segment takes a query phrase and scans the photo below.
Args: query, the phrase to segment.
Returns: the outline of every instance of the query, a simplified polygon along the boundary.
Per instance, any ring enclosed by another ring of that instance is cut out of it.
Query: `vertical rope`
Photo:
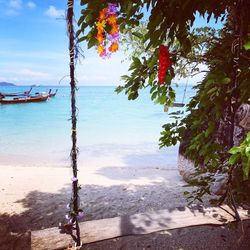
[[[183,98],[182,99],[182,104],[184,104],[184,102],[186,95],[187,88],[189,80],[189,73],[188,71],[188,76],[186,82],[184,90]]]
[[[241,17],[242,1],[240,0],[235,2],[234,2],[232,19],[233,25],[233,33],[234,39],[232,43],[231,49],[233,57],[232,68],[232,77],[231,75],[232,83],[232,94],[230,102],[231,119],[230,140],[231,138],[230,144],[231,148],[234,144],[233,138],[234,132],[234,120],[237,103],[238,95],[238,78],[240,73],[239,64],[240,55],[242,47],[241,34]]]
[[[233,54],[232,69],[232,73],[231,77],[232,81],[232,92],[231,99],[229,104],[230,124],[230,147],[234,147],[234,138],[235,118],[235,114],[237,107],[239,94],[238,87],[240,71],[239,64],[240,57],[242,46],[241,33],[242,33],[241,29],[242,25],[241,20],[241,14],[243,4],[241,0],[234,2],[232,8],[232,13],[231,20],[233,24],[233,33],[234,39],[231,46],[232,56]],[[231,186],[233,171],[236,166],[230,169],[228,183],[229,184],[227,192],[235,214],[236,221],[240,221],[241,219],[239,214],[237,210],[236,204],[234,199]]]
[[[72,193],[73,217],[73,221],[76,226],[75,231],[76,229],[76,236],[75,240],[76,242],[76,246],[81,246],[80,235],[80,231],[78,219],[77,217],[79,209],[78,183],[77,174],[78,169],[77,168],[77,126],[76,103],[76,92],[75,69],[75,65],[74,61],[75,55],[75,42],[73,22],[74,10],[74,0],[68,0],[67,23],[68,32],[69,38],[69,50],[70,62],[69,66],[70,70],[71,102],[71,108],[72,132],[71,136],[72,138],[71,161],[72,168],[73,172]]]

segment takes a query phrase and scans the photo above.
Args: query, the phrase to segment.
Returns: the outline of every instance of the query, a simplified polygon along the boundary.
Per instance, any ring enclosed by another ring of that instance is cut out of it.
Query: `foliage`
[[[230,158],[229,159],[229,163],[234,166],[235,165],[240,163],[240,164],[242,167],[244,180],[248,180],[249,179],[250,165],[250,131],[247,135],[246,139],[238,146],[232,147],[229,152],[231,154],[232,154]]]
[[[184,76],[188,73],[193,74],[198,71],[197,64],[206,64],[209,70],[202,82],[195,86],[197,93],[191,100],[187,106],[188,115],[181,119],[177,119],[174,123],[164,125],[160,140],[160,147],[174,145],[179,141],[183,141],[181,151],[187,158],[194,161],[197,167],[197,174],[207,173],[206,178],[199,178],[200,182],[192,184],[199,186],[196,197],[201,197],[205,193],[209,193],[209,187],[215,173],[219,172],[231,174],[231,168],[228,161],[230,156],[228,152],[232,145],[232,136],[231,125],[233,114],[231,108],[233,99],[235,111],[241,103],[247,103],[250,95],[249,83],[250,79],[249,61],[250,55],[250,22],[247,11],[250,7],[249,0],[241,0],[243,6],[240,17],[242,23],[241,36],[243,44],[239,65],[237,86],[234,86],[233,61],[233,54],[231,50],[231,46],[234,40],[234,0],[211,1],[189,0],[148,0],[124,1],[106,0],[102,1],[94,0],[90,1],[80,0],[83,7],[82,14],[78,22],[80,28],[77,33],[80,41],[86,41],[89,48],[95,46],[97,42],[95,38],[96,34],[95,25],[100,10],[107,5],[107,2],[117,3],[120,7],[120,11],[118,21],[120,25],[120,30],[124,35],[124,42],[132,41],[130,48],[135,49],[131,57],[130,74],[122,77],[126,85],[117,88],[117,92],[125,91],[130,101],[139,97],[139,90],[146,87],[150,87],[151,99],[158,103],[171,105],[175,98],[172,80],[177,76]],[[159,86],[157,79],[158,64],[158,49],[160,44],[166,44],[170,49],[172,56],[172,68],[167,72],[164,86]],[[212,16],[217,20],[224,20],[225,26],[218,32],[210,28],[193,29],[192,26],[198,13],[209,21]],[[149,15],[147,22],[143,18],[144,14]],[[242,178],[239,174],[238,178]]]

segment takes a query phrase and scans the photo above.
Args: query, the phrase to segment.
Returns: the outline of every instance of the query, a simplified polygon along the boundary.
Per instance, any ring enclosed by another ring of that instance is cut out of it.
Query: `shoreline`
[[[141,144],[99,144],[87,145],[79,148],[78,160],[78,164],[81,169],[86,167],[95,168],[102,168],[111,166],[132,168],[136,166],[137,168],[146,167],[157,168],[176,169],[177,164],[178,146],[171,147],[162,149],[158,149],[155,144],[150,144],[145,143]],[[70,150],[65,151],[36,152],[21,152],[17,151],[6,153],[0,153],[0,168],[4,166],[13,167],[11,166],[28,167],[66,167],[66,168],[71,166],[70,159]]]

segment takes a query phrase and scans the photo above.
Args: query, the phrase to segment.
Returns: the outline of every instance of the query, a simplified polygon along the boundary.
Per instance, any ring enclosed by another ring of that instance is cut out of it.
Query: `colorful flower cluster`
[[[166,74],[167,70],[171,67],[170,55],[168,49],[165,45],[160,45],[159,54],[159,68],[158,77],[160,85],[161,85],[165,82],[164,81]]]
[[[108,3],[108,7],[101,10],[99,14],[99,18],[97,23],[96,24],[97,30],[98,32],[96,38],[98,41],[97,53],[104,59],[108,58],[112,55],[111,54],[117,51],[119,46],[119,27],[117,23],[117,6],[116,4]],[[105,36],[105,30],[106,26],[107,22],[111,28],[111,29],[107,37],[108,42],[106,41]],[[107,51],[106,47],[106,43],[110,43],[110,45]]]

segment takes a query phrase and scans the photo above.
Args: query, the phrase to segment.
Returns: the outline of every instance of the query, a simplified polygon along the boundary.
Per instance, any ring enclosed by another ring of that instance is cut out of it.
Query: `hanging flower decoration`
[[[164,81],[166,74],[167,70],[171,67],[170,55],[167,46],[163,45],[160,45],[159,54],[159,68],[158,77],[160,85],[161,85],[165,82]]]
[[[68,211],[66,215],[65,214],[66,223],[59,223],[59,225],[60,233],[64,233],[72,235],[73,234],[73,230],[76,230],[76,217],[78,221],[84,218],[85,214],[81,208],[78,208],[76,212],[75,210],[74,212],[74,199],[72,198],[70,202],[66,207]],[[71,178],[71,182],[73,183],[78,182],[78,178],[74,176]],[[80,197],[78,197],[78,207],[80,206]],[[78,186],[78,190],[82,187]]]
[[[116,52],[118,50],[119,46],[119,26],[117,23],[117,6],[116,4],[108,3],[108,7],[101,10],[99,14],[98,22],[96,24],[97,30],[97,34],[96,38],[98,42],[97,53],[98,51],[99,56],[105,59],[110,57],[112,53]],[[111,27],[110,31],[106,37],[105,36],[105,32],[108,33],[105,30],[107,24]],[[110,44],[108,48],[108,51],[106,48],[106,44]]]

